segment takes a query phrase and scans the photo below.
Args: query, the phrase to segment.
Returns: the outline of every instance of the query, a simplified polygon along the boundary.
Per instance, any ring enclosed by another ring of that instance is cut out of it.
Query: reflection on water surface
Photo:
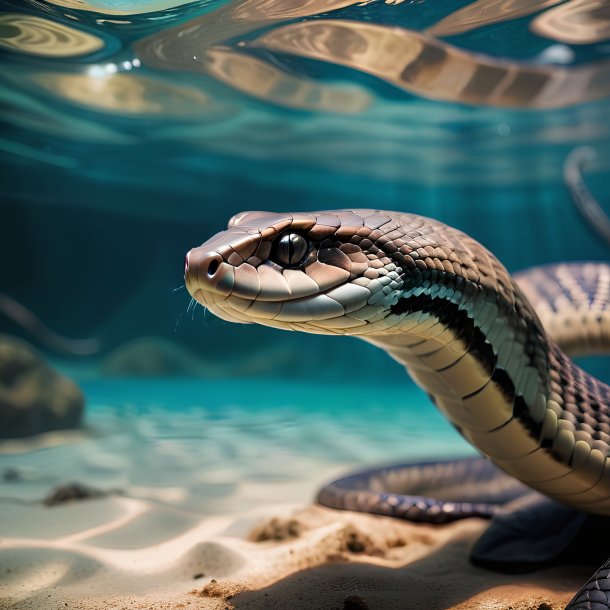
[[[532,27],[533,31],[542,36],[570,44],[577,44],[581,45],[602,42],[610,36],[610,6],[598,0],[572,0],[542,14],[534,20]]]
[[[610,93],[610,11],[594,0],[483,0],[440,3],[326,0],[202,0],[184,3],[177,0],[52,0],[48,2],[0,0],[0,93],[5,110],[3,120],[9,128],[0,143],[4,160],[32,159],[31,150],[54,138],[43,162],[65,166],[63,159],[75,155],[74,146],[102,141],[121,148],[132,146],[134,155],[152,155],[151,143],[178,146],[190,160],[185,175],[219,165],[242,163],[241,174],[248,175],[250,159],[277,161],[281,164],[351,173],[394,182],[429,180],[505,183],[557,177],[562,160],[571,148],[584,143],[597,145],[596,170],[609,167],[608,104]],[[112,154],[109,148],[108,178],[113,180]],[[506,159],[522,158],[518,171]]]
[[[410,92],[426,97],[470,104],[512,107],[560,107],[607,96],[610,92],[610,61],[570,68],[530,65],[471,54],[407,30],[360,23],[318,20],[314,22],[294,24],[275,29],[254,42],[262,47],[346,66],[374,75]]]
[[[0,46],[8,50],[50,57],[74,57],[93,53],[104,46],[103,41],[97,37],[87,33],[51,20],[32,15],[13,13],[5,13],[0,15]]]

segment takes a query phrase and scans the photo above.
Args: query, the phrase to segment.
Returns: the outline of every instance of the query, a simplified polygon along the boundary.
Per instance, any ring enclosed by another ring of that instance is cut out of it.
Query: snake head
[[[373,335],[394,333],[400,323],[401,331],[421,335],[434,320],[463,308],[471,318],[481,309],[483,301],[492,301],[488,313],[504,303],[506,309],[514,310],[518,292],[504,267],[482,246],[466,235],[437,221],[416,215],[372,210],[338,210],[306,213],[245,212],[232,217],[226,229],[187,254],[185,284],[192,296],[213,313],[228,321],[261,324],[278,328],[324,334]]]
[[[397,302],[403,285],[402,270],[394,261],[401,248],[405,254],[413,249],[403,241],[399,245],[395,238],[400,224],[387,213],[372,210],[340,211],[329,212],[293,213],[244,212],[232,217],[227,228],[187,254],[185,270],[185,284],[191,295],[214,314],[225,320],[244,323],[257,323],[278,328],[326,334],[365,334],[374,331],[390,313],[390,307]]]

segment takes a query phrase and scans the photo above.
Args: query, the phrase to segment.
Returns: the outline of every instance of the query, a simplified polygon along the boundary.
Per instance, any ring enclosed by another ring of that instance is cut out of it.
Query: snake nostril
[[[210,263],[208,267],[207,274],[210,278],[214,276],[219,267],[219,262],[217,259],[213,259]]]
[[[184,274],[186,278],[186,276],[188,272],[189,262],[189,254],[187,253],[184,260]]]

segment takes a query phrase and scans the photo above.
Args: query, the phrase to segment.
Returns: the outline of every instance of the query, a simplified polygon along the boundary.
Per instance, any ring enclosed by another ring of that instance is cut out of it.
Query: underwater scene
[[[598,0],[0,0],[0,177],[0,608],[27,610],[167,609],[244,610],[610,610],[610,408],[610,304],[610,3]]]

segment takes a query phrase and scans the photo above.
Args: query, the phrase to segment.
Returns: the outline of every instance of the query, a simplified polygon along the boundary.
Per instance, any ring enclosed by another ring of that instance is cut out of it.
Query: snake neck
[[[406,291],[393,307],[393,313],[404,313],[404,322],[389,333],[366,337],[368,341],[382,348],[404,365],[411,376],[427,393],[467,440],[506,471],[531,487],[568,504],[594,512],[610,513],[610,463],[607,457],[610,438],[610,418],[604,410],[610,402],[610,389],[575,365],[547,335],[533,310],[514,283],[506,285],[510,301],[494,291],[465,284],[457,290],[453,287],[433,288],[415,295]]]
[[[574,365],[545,330],[529,301],[496,257],[470,237],[435,220],[415,215],[374,210],[341,210],[300,214],[244,213],[232,218],[227,229],[187,254],[185,277],[190,293],[213,312],[230,321],[254,322],[297,331],[358,336],[384,348],[403,365],[472,444],[516,478],[548,495],[591,512],[610,513],[609,415],[610,389]],[[590,302],[590,273],[583,273],[580,279],[570,276],[556,301],[560,309],[579,292]],[[609,297],[610,283],[607,279],[593,297],[592,312]],[[580,304],[574,312],[582,316]]]

